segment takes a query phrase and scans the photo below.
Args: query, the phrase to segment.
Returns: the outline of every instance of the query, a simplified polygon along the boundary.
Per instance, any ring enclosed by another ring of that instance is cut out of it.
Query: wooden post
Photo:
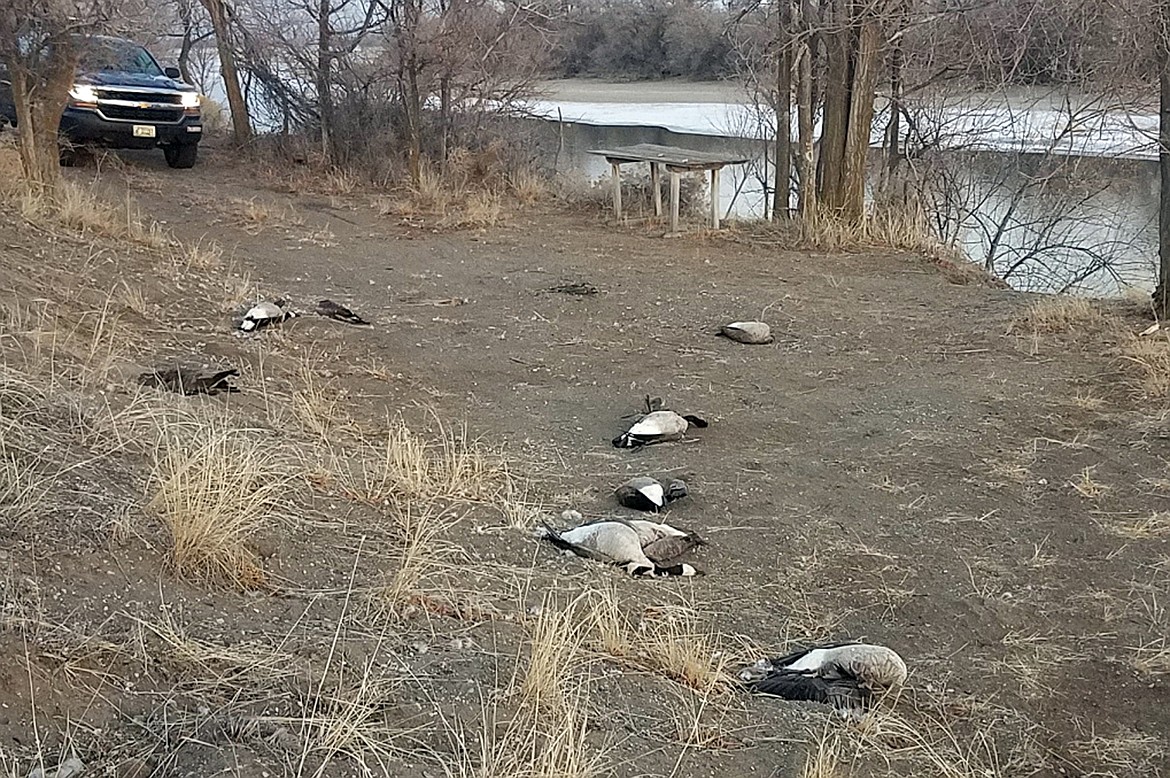
[[[615,217],[620,223],[622,216],[621,182],[620,179],[620,165],[615,162],[611,162],[613,185],[613,204]]]
[[[654,212],[656,217],[661,217],[662,213],[662,201],[660,189],[660,172],[659,163],[652,161],[650,163],[650,174]]]
[[[712,228],[717,231],[720,226],[719,176],[720,169],[718,167],[711,169],[711,187],[710,191],[711,203],[711,212]]]
[[[672,235],[677,235],[679,232],[679,211],[680,189],[680,175],[678,171],[668,167],[668,171],[670,175],[670,206],[671,210],[670,219],[670,230]]]

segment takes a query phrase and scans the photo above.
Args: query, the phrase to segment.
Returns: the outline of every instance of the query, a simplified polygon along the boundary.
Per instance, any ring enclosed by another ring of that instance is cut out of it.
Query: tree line
[[[866,173],[877,95],[890,105],[885,154],[891,181],[907,156],[908,103],[914,95],[991,85],[1074,84],[1116,90],[1167,82],[1166,0],[734,0],[724,5],[691,0],[167,0],[10,0],[0,12],[0,53],[11,75],[21,122],[20,143],[27,178],[50,190],[56,178],[55,120],[65,102],[76,57],[75,34],[132,32],[174,42],[180,67],[189,77],[199,51],[214,51],[213,71],[227,94],[236,142],[247,143],[253,134],[252,110],[261,104],[281,119],[281,131],[311,138],[328,164],[353,166],[377,157],[401,163],[407,180],[417,185],[426,159],[441,165],[454,146],[475,146],[493,117],[521,110],[536,83],[550,76],[604,75],[636,78],[733,76],[772,110],[774,141],[773,218],[836,219],[854,225],[866,219]]]

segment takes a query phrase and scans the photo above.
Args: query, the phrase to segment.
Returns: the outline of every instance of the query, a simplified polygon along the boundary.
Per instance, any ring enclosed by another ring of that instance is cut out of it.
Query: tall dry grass
[[[150,477],[148,507],[163,521],[171,537],[170,561],[179,574],[197,579],[229,583],[246,589],[264,585],[266,577],[250,544],[260,531],[292,523],[288,497],[296,482],[293,471],[265,431],[235,428],[213,418],[196,427],[178,424],[163,426],[155,447],[154,464]]]
[[[380,446],[362,445],[358,451],[330,452],[332,467],[344,491],[354,498],[374,506],[383,506],[408,499],[465,501],[491,503],[507,492],[511,476],[503,456],[470,438],[466,424],[448,425],[436,414],[432,414],[437,431],[432,438],[425,438],[414,431],[399,417],[388,424]]]

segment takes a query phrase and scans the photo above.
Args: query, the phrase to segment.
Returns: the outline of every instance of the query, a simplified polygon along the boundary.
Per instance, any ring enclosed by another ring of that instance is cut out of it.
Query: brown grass
[[[1170,513],[1164,512],[1154,512],[1148,515],[1138,516],[1101,516],[1093,518],[1099,527],[1109,533],[1125,539],[1134,541],[1155,540],[1170,537]]]
[[[722,637],[709,625],[708,620],[691,605],[669,605],[647,609],[641,621],[636,623],[626,616],[626,606],[618,601],[616,590],[607,587],[595,598],[590,615],[594,647],[625,664],[655,673],[703,694],[720,694],[730,689],[731,679],[726,671],[732,656],[722,644]]]
[[[579,598],[561,607],[556,594],[549,592],[543,598],[540,611],[532,624],[527,663],[520,679],[513,681],[513,687],[525,703],[538,710],[556,712],[559,716],[571,711],[575,700],[573,693],[575,667],[584,641],[584,634],[578,609]]]
[[[258,431],[234,428],[214,419],[194,429],[178,425],[164,427],[155,450],[155,463],[150,479],[148,508],[160,516],[171,536],[170,561],[179,574],[194,578],[228,583],[245,588],[261,587],[266,577],[249,543],[260,531],[288,524],[287,499],[295,480],[271,441]]]
[[[436,415],[432,415],[437,429],[435,439],[426,439],[412,430],[400,419],[391,422],[385,431],[383,445],[376,447],[366,445],[356,454],[347,451],[343,457],[335,455],[333,468],[345,492],[353,498],[377,506],[410,499],[434,500],[441,499],[477,502],[494,502],[506,493],[510,477],[507,466],[501,456],[469,438],[466,425],[447,425]]]
[[[1030,332],[1045,334],[1064,334],[1098,328],[1105,324],[1107,319],[1098,306],[1092,301],[1086,298],[1059,295],[1045,297],[1033,303],[1018,321]]]
[[[393,556],[396,563],[394,572],[388,575],[380,592],[381,602],[392,610],[397,610],[415,600],[422,584],[430,575],[447,567],[456,550],[443,538],[465,517],[430,501],[406,501],[392,508],[392,530],[401,544]]]
[[[1130,376],[1129,383],[1135,394],[1145,399],[1161,399],[1170,396],[1170,336],[1160,333],[1155,336],[1147,338],[1129,337],[1117,349],[1124,371]]]

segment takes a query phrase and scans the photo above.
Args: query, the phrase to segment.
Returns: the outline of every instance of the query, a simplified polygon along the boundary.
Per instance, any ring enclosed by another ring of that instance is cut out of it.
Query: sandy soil
[[[547,519],[570,507],[592,517],[613,512],[611,489],[632,474],[681,475],[693,491],[668,517],[711,541],[695,560],[707,575],[690,581],[631,581],[598,565],[557,556],[523,529],[477,509],[448,538],[462,550],[454,580],[469,599],[516,618],[408,619],[352,639],[354,666],[381,650],[404,678],[378,709],[432,750],[451,749],[434,716],[469,720],[508,681],[526,642],[523,619],[550,591],[564,597],[612,587],[631,615],[684,604],[736,659],[812,641],[861,637],[895,647],[911,667],[910,686],[897,707],[920,735],[850,728],[815,707],[733,695],[699,714],[697,729],[717,735],[690,740],[678,734],[700,697],[677,683],[600,656],[590,662],[591,741],[613,775],[798,775],[809,747],[831,731],[860,753],[853,775],[1163,775],[1170,728],[1166,644],[1170,527],[1161,511],[1169,488],[1161,402],[1142,401],[1115,349],[1146,324],[1125,304],[1102,306],[1109,317],[1055,333],[1036,332],[1027,317],[1035,298],[976,284],[954,284],[925,259],[881,252],[830,254],[796,251],[745,231],[664,241],[653,225],[608,226],[603,217],[556,205],[509,213],[503,225],[483,230],[442,230],[424,215],[381,216],[364,195],[292,192],[214,151],[192,172],[169,171],[151,156],[129,156],[126,174],[102,173],[116,202],[125,187],[184,243],[215,241],[229,266],[269,297],[286,294],[300,306],[328,296],[374,320],[375,327],[355,330],[308,316],[251,342],[233,338],[227,312],[180,304],[186,294],[142,269],[136,279],[167,315],[141,322],[143,364],[165,356],[220,356],[245,370],[234,408],[261,413],[270,396],[296,393],[297,365],[312,365],[323,391],[363,425],[400,413],[419,430],[466,422],[470,435],[505,453]],[[165,572],[165,542],[145,531],[115,536],[74,516],[67,530],[7,528],[12,550],[0,557],[12,581],[37,589],[43,621],[129,634],[133,615],[165,609],[188,633],[236,647],[331,633],[347,612],[346,580],[372,581],[392,565],[390,552],[360,555],[354,517],[268,537],[265,566],[286,583],[279,597],[209,591]],[[62,675],[49,633],[9,628],[5,652],[32,664],[6,663],[0,748],[15,755],[30,747],[29,677],[43,709],[38,725],[58,742],[67,718],[87,748],[110,732],[123,732],[98,760],[113,765],[135,753],[166,774],[296,775],[296,759],[271,730],[205,733],[210,714],[232,704],[199,691],[200,668],[160,659]],[[681,443],[621,452],[609,444],[648,393],[713,422]],[[757,316],[772,323],[776,343],[748,348],[713,336],[721,322]],[[417,750],[370,769],[372,774],[441,775]],[[97,290],[125,278],[133,258],[105,264],[98,257],[88,279]],[[13,268],[35,267],[35,239],[24,233],[1,251]],[[362,514],[327,490],[309,502],[326,517]],[[249,701],[248,714],[269,721],[290,712],[278,702]],[[594,285],[595,295],[566,295],[552,289],[574,281]],[[326,774],[364,774],[339,756]]]

